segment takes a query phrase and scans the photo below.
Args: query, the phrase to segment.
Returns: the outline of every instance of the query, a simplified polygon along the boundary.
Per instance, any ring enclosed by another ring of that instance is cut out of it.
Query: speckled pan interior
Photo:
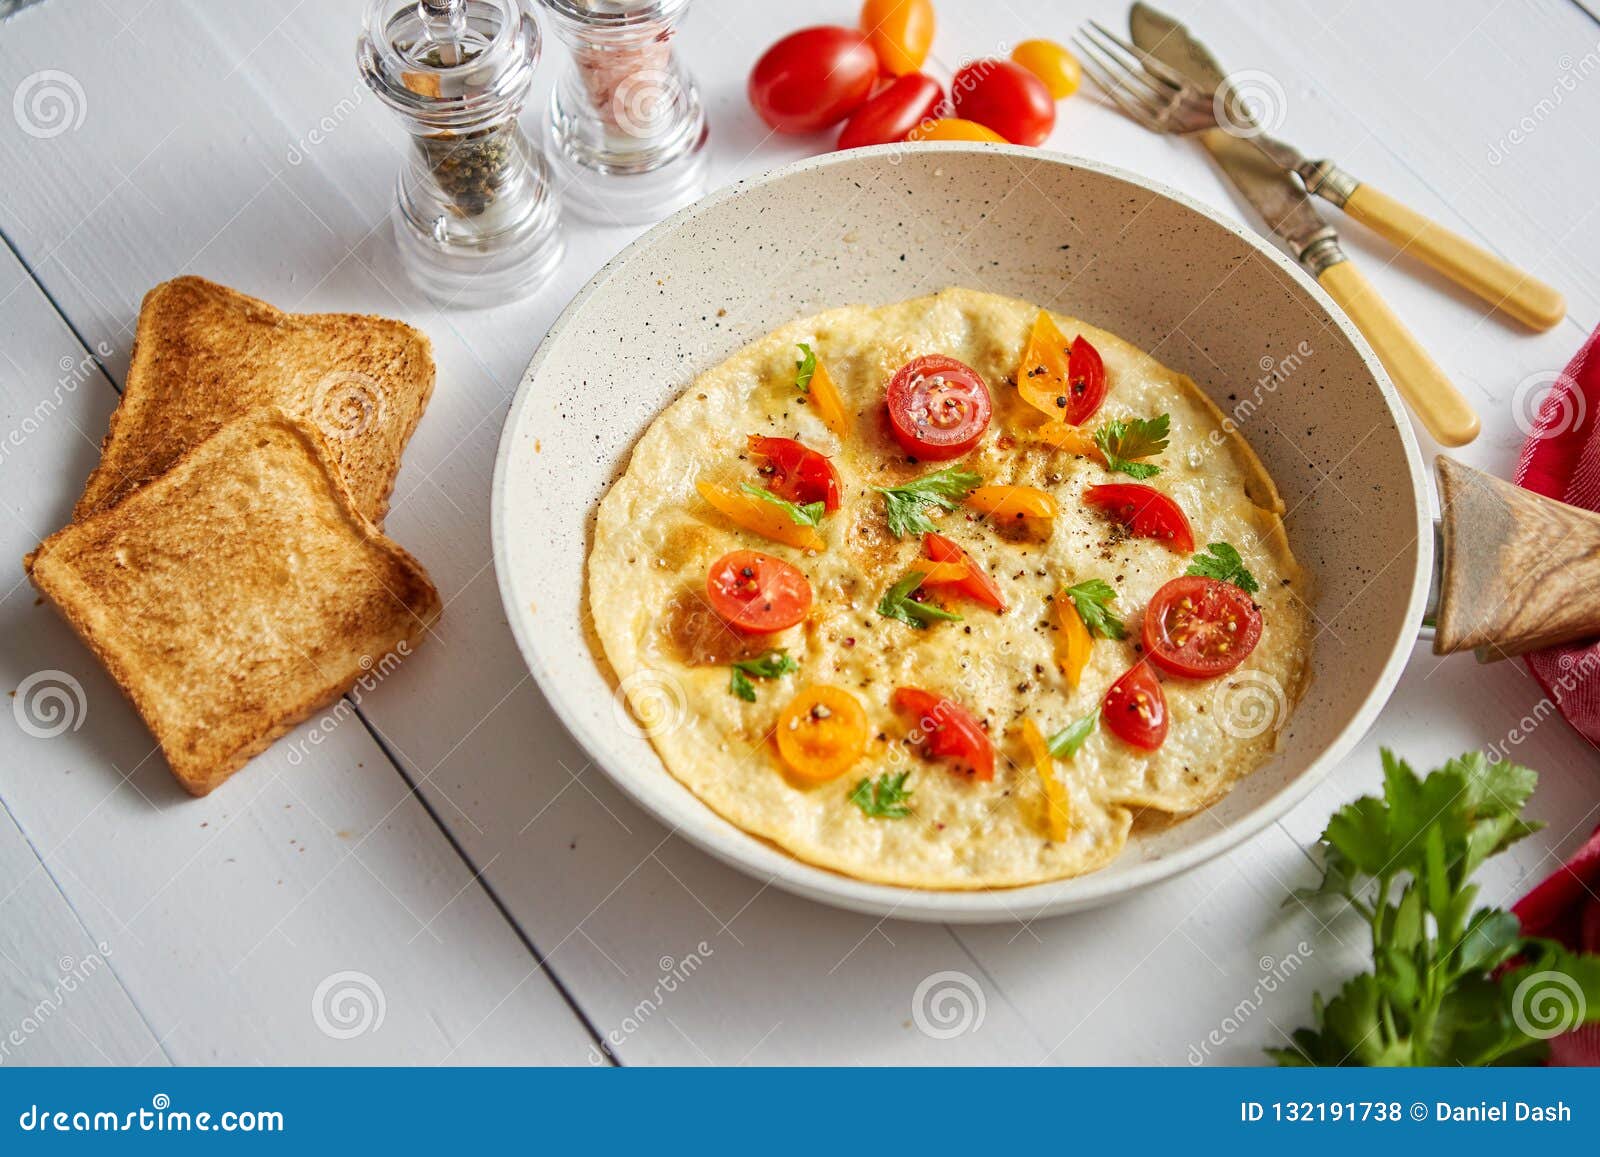
[[[1109,167],[1032,150],[984,145],[932,144],[874,149],[815,158],[717,192],[650,231],[603,269],[560,316],[528,368],[503,433],[493,490],[494,555],[509,621],[542,691],[573,734],[622,789],[660,820],[716,856],[793,891],[848,908],[912,919],[1006,922],[1096,905],[1202,862],[1241,841],[1284,813],[1368,728],[1409,654],[1426,590],[1431,546],[1422,463],[1399,402],[1366,345],[1321,292],[1266,242],[1170,189]],[[1280,753],[1201,817],[1136,836],[1122,857],[1103,871],[1057,883],[993,892],[920,891],[866,884],[802,863],[720,819],[673,778],[627,720],[586,628],[583,572],[596,505],[650,420],[698,373],[782,322],[842,304],[891,302],[957,284],[1025,298],[1116,332],[1199,382],[1249,439],[1283,492],[1292,547],[1315,578],[1318,633],[1311,688],[1283,730]]]

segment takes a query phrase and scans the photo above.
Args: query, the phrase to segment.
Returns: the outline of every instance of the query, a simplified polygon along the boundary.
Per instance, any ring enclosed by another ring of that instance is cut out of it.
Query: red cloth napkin
[[[1545,393],[1518,461],[1514,480],[1526,489],[1589,510],[1600,511],[1600,333],[1598,329]],[[1567,863],[1538,885],[1513,908],[1526,934],[1556,939],[1575,952],[1600,953],[1600,833],[1600,828]],[[1568,722],[1593,745],[1600,744],[1600,641],[1554,647],[1526,657],[1529,669]],[[1551,1065],[1600,1066],[1600,1024],[1592,1024],[1551,1040]],[[1537,379],[1528,380],[1533,389],[1544,384]]]
[[[1515,481],[1526,489],[1590,511],[1600,511],[1600,330],[1596,331],[1544,395],[1517,463]],[[1600,678],[1591,677],[1600,670],[1600,641],[1557,646],[1528,656],[1527,665],[1564,717],[1592,744],[1600,747]],[[1527,383],[1536,389],[1544,384],[1535,377]],[[1519,408],[1525,399],[1514,397],[1513,404]]]
[[[1570,860],[1519,901],[1512,909],[1527,935],[1555,939],[1574,952],[1600,953],[1600,827]],[[1566,1066],[1600,1066],[1600,1023],[1593,1023],[1551,1040],[1550,1064]]]

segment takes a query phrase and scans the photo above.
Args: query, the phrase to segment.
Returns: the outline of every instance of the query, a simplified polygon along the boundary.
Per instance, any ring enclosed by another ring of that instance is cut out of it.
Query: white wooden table
[[[562,305],[631,233],[570,225],[568,255],[554,283],[531,301],[483,313],[438,313],[400,275],[386,215],[404,139],[353,69],[359,1],[43,0],[0,25],[0,213],[0,567],[0,685],[37,695],[45,678],[82,686],[65,725],[22,724],[21,695],[0,725],[0,1064],[571,1063],[639,1063],[1253,1063],[1363,956],[1359,929],[1280,905],[1288,888],[1313,878],[1307,852],[1334,806],[1378,784],[1377,747],[1393,745],[1419,766],[1517,735],[1513,755],[1545,773],[1531,810],[1551,825],[1489,873],[1488,896],[1509,902],[1600,820],[1600,759],[1554,716],[1522,667],[1436,660],[1420,645],[1399,691],[1362,747],[1290,817],[1227,857],[1114,908],[1020,927],[952,928],[877,921],[796,900],[711,861],[629,805],[563,732],[528,676],[505,626],[490,558],[488,486],[501,422],[526,361]],[[203,802],[182,797],[129,706],[22,577],[20,555],[65,521],[115,405],[141,296],[155,282],[192,270],[292,309],[385,312],[426,329],[439,357],[438,389],[402,469],[388,531],[426,562],[448,603],[439,633],[314,749],[284,741]],[[1518,447],[1519,384],[1562,367],[1600,314],[1600,19],[1571,0],[1332,0],[1267,4],[1170,1],[1235,69],[1262,69],[1284,92],[1284,132],[1529,268],[1569,293],[1571,319],[1536,338],[1485,319],[1478,305],[1351,225],[1345,237],[1380,287],[1482,412],[1485,433],[1462,457],[1505,474]],[[769,139],[743,99],[747,67],[775,35],[806,23],[851,21],[855,0],[699,0],[681,42],[709,103],[716,184],[806,155],[814,142]],[[1196,146],[1146,135],[1082,95],[1064,106],[1051,146],[1156,176],[1228,212],[1242,213]],[[1083,16],[1118,19],[1118,4],[1075,0],[941,0],[936,72],[1036,34],[1063,40]],[[975,1011],[950,1035],[912,1009],[919,986],[939,972],[958,973]],[[29,103],[42,85],[63,95],[54,120]]]

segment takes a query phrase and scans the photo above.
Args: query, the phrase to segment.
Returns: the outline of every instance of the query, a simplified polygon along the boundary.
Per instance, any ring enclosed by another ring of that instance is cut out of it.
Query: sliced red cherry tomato
[[[1161,540],[1174,549],[1191,554],[1194,549],[1193,533],[1186,517],[1173,499],[1149,486],[1136,483],[1114,483],[1091,487],[1083,495],[1087,504],[1103,511],[1126,527],[1133,535]]]
[[[767,126],[782,133],[807,133],[822,130],[849,116],[869,98],[878,76],[878,58],[860,30],[836,26],[818,26],[799,30],[777,41],[759,58],[750,75],[747,91],[750,102]]]
[[[794,626],[805,618],[812,604],[812,590],[804,574],[790,564],[772,556],[752,550],[736,550],[715,561],[707,574],[706,591],[712,609],[732,627],[744,633],[768,633]]]
[[[865,0],[861,12],[860,23],[877,53],[883,71],[890,75],[899,76],[920,68],[928,55],[934,34],[935,14],[930,0]]]
[[[1045,83],[1031,71],[1010,60],[985,59],[976,61],[957,72],[950,85],[955,116],[985,125],[1014,144],[1038,145],[1048,137],[1055,124],[1056,112],[1055,103]]]
[[[1068,402],[1064,421],[1074,425],[1082,424],[1098,410],[1106,394],[1106,378],[1102,359],[1093,345],[1080,335],[1072,341],[1068,362]]]
[[[897,78],[855,112],[842,130],[836,147],[846,149],[904,141],[913,130],[926,123],[933,123],[944,100],[943,91],[937,82],[924,74],[914,72]]]
[[[1147,658],[1165,671],[1188,678],[1209,678],[1234,669],[1248,656],[1260,639],[1263,617],[1247,593],[1235,585],[1203,576],[1185,575],[1165,583],[1152,598],[1145,613],[1142,635]]]
[[[895,709],[914,718],[925,754],[931,757],[952,759],[964,765],[977,780],[990,781],[994,776],[994,751],[988,737],[977,720],[968,710],[946,697],[914,687],[900,687],[894,692],[891,701]]]
[[[932,576],[925,580],[924,585],[949,585],[965,596],[1001,612],[1006,609],[1002,595],[996,585],[961,546],[937,533],[927,532],[924,536],[924,551],[927,557],[935,562],[955,564],[965,568],[965,576],[954,583],[942,584]]]
[[[794,439],[750,435],[747,440],[749,448],[756,454],[766,459],[767,467],[762,472],[768,476],[769,488],[776,494],[792,502],[803,505],[823,501],[826,514],[839,509],[841,485],[837,471],[827,457]]]
[[[1127,743],[1145,750],[1155,750],[1161,747],[1168,733],[1169,721],[1167,706],[1161,686],[1146,663],[1140,662],[1115,681],[1105,694],[1102,705],[1102,719],[1107,728]]]
[[[958,457],[977,445],[989,425],[992,412],[992,397],[979,373],[956,359],[937,354],[915,358],[896,371],[887,388],[887,405],[894,436],[907,453],[925,459],[938,460]]]

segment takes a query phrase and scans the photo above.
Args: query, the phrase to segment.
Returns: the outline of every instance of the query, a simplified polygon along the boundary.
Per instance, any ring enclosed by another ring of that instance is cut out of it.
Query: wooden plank
[[[0,813],[0,881],[21,881],[15,894],[0,906],[0,1065],[163,1065],[169,1062],[159,1042],[139,1013],[117,975],[118,962],[110,942],[94,940],[48,872],[39,870],[39,856],[8,813]]]
[[[154,11],[167,59],[120,53],[95,35],[90,15],[49,6],[21,18],[0,59],[27,59],[30,42],[76,43],[89,114],[82,129],[51,139],[48,166],[25,140],[0,135],[0,159],[41,166],[40,180],[9,193],[6,225],[83,331],[113,341],[118,371],[138,296],[154,281],[190,267],[293,308],[369,308],[408,318],[435,337],[441,386],[403,470],[391,530],[429,563],[451,602],[440,647],[424,650],[387,685],[368,713],[460,841],[623,1057],[631,1061],[1174,1061],[1262,982],[1261,957],[1298,951],[1298,929],[1273,927],[1279,884],[1301,855],[1292,842],[1269,833],[1222,862],[1106,912],[1015,930],[949,931],[864,920],[797,901],[713,863],[638,815],[581,756],[533,691],[506,632],[489,563],[486,491],[503,410],[532,346],[567,297],[630,235],[626,230],[569,229],[569,258],[552,286],[533,300],[479,314],[438,314],[404,284],[383,222],[401,140],[389,115],[357,87],[349,56],[358,4],[302,6],[291,23],[259,6]],[[1352,43],[1328,60],[1316,56],[1319,8],[1274,9],[1270,23],[1241,5],[1188,7],[1196,28],[1236,67],[1265,67],[1294,94],[1286,129],[1431,212],[1538,268],[1537,235],[1504,208],[1534,204],[1522,165],[1498,165],[1458,214],[1407,165],[1430,173],[1438,155],[1374,136],[1318,84],[1343,79],[1338,61],[1376,38],[1372,8],[1353,5],[1341,27]],[[1351,238],[1382,288],[1485,407],[1487,434],[1468,459],[1502,471],[1516,437],[1507,404],[1520,378],[1565,361],[1578,327],[1540,339],[1509,338],[1470,306],[1358,236]],[[682,40],[711,108],[719,180],[812,152],[813,141],[770,140],[744,106],[742,69],[775,33],[757,7],[698,4]],[[1194,145],[1140,133],[1088,99],[1065,104],[1053,145],[1153,174],[1229,211],[1238,207]],[[947,63],[1029,35],[1065,36],[1092,7],[1014,3],[1003,7],[942,4],[938,57]],[[930,975],[966,973],[986,992],[985,1027],[944,1040],[917,1030],[910,999]],[[1397,92],[1392,64],[1358,96],[1380,109],[1365,118],[1386,128],[1385,100],[1423,101],[1432,114],[1451,106],[1452,91]],[[1203,1059],[1249,1060],[1269,1036],[1255,1016]],[[1303,977],[1333,976],[1349,968],[1321,939]],[[1303,1014],[1309,982],[1298,979],[1282,1004],[1261,1004],[1275,1019]],[[1302,842],[1335,800],[1304,805],[1286,831]],[[1567,31],[1558,10],[1545,7],[1530,53]],[[819,1],[793,6],[794,25],[839,17]],[[1217,967],[1217,982],[1183,986],[1188,1001],[1174,1017],[1172,989]],[[1539,129],[1554,145],[1576,131],[1564,113]],[[1465,717],[1436,732],[1460,743],[1475,730]],[[1493,60],[1475,40],[1462,50],[1470,62]],[[1407,111],[1406,133],[1432,128]]]
[[[9,250],[0,253],[0,393],[6,517],[0,521],[0,578],[6,641],[0,681],[12,694],[11,718],[0,732],[0,797],[32,845],[19,851],[0,819],[1,1034],[41,999],[36,990],[67,957],[88,961],[83,938],[114,968],[129,994],[121,997],[108,971],[17,1057],[94,1062],[84,1048],[96,1045],[110,1060],[257,1063],[384,1061],[551,1062],[579,1060],[589,1035],[360,723],[335,710],[292,735],[203,802],[178,790],[131,709],[62,622],[37,599],[21,573],[20,557],[67,516],[116,397],[110,385]],[[131,997],[150,1028],[129,1025]],[[84,1028],[81,1046],[66,1039],[74,1024]],[[63,916],[59,885],[75,917]],[[353,1034],[370,1006],[368,1030]]]

